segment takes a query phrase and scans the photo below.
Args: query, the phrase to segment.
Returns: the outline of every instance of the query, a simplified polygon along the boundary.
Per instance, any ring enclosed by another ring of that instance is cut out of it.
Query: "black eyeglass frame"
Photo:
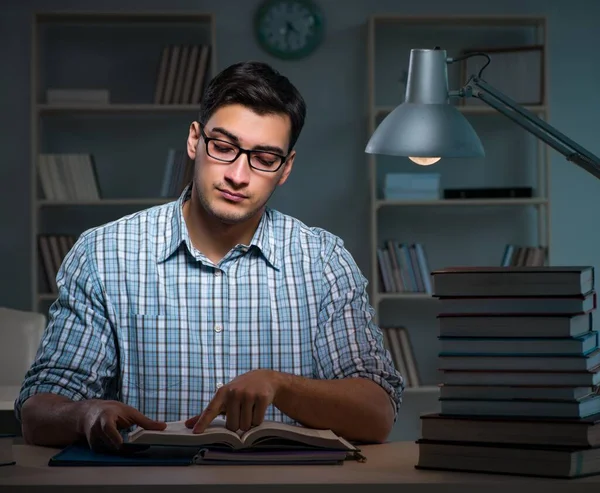
[[[273,173],[278,171],[286,163],[290,153],[285,156],[269,151],[245,149],[229,141],[217,138],[208,137],[205,132],[203,126],[200,126],[200,131],[205,143],[206,151],[207,155],[214,159],[222,162],[231,163],[235,162],[241,154],[246,154],[248,158],[248,163],[251,168],[262,172]],[[238,152],[232,160],[226,160],[212,156],[208,150],[209,142],[211,141],[222,142],[238,149]],[[268,169],[258,168],[252,165],[251,158],[253,153],[266,153],[278,157],[282,162],[274,169]]]

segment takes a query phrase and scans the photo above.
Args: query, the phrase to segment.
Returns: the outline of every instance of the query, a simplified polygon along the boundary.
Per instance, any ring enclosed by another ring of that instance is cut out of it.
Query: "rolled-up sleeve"
[[[324,253],[323,290],[320,311],[318,332],[315,343],[315,366],[317,373],[316,377],[327,379],[358,377],[370,379],[381,386],[389,395],[393,405],[396,420],[404,389],[404,378],[395,368],[389,352],[383,347],[383,336],[381,330],[373,321],[374,310],[369,301],[367,291],[367,281],[361,273],[353,258],[338,237],[330,249]]]
[[[83,234],[65,258],[57,276],[58,294],[57,299],[50,308],[46,327],[34,361],[26,374],[18,397],[14,407],[16,417],[20,420],[22,407],[28,398],[39,393],[51,393],[64,396],[74,401],[95,398],[110,398],[110,389],[113,389],[117,365],[117,353],[111,325],[108,320],[106,306],[99,281],[90,258],[88,246],[94,239]]]

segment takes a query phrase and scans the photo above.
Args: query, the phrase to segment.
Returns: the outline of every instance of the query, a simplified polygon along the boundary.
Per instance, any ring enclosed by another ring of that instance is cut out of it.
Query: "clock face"
[[[297,59],[309,55],[319,46],[323,38],[324,27],[322,14],[317,6],[310,0],[267,0],[258,10],[255,19],[255,30],[260,45],[269,53],[280,58],[289,59]]]

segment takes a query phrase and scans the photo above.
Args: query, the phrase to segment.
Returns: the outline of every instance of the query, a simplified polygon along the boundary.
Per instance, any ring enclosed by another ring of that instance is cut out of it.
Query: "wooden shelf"
[[[496,109],[482,104],[483,105],[453,105],[460,113],[478,115],[502,115]],[[391,113],[397,106],[375,106],[375,116],[378,117],[382,115]],[[542,105],[524,105],[523,107],[536,114],[541,114],[546,112],[546,106]]]
[[[439,391],[439,387],[435,385],[425,385],[427,386],[409,387],[405,387],[404,392],[405,394],[410,393],[438,393]]]
[[[146,23],[159,22],[162,24],[171,22],[182,23],[187,23],[210,22],[213,18],[214,14],[208,13],[200,13],[192,11],[186,12],[159,11],[139,12],[115,11],[111,12],[99,11],[56,11],[54,12],[39,12],[35,14],[37,22],[78,23],[137,23],[135,22]]]
[[[89,200],[88,201],[82,200],[75,201],[49,200],[42,199],[37,201],[38,207],[73,206],[107,206],[130,205],[147,205],[149,206],[162,204],[177,200],[177,198],[132,198],[128,199],[111,199]]]
[[[200,105],[188,104],[38,104],[37,109],[40,114],[57,113],[137,113],[192,113],[200,111]]]
[[[387,23],[411,25],[426,25],[431,26],[442,25],[445,27],[461,27],[472,26],[476,27],[489,26],[520,26],[543,27],[546,21],[544,17],[532,15],[457,15],[431,16],[392,14],[376,14],[371,17],[374,23]]]
[[[430,294],[422,292],[392,292],[388,293],[378,293],[377,298],[382,301],[385,300],[413,299],[433,299],[433,296]]]
[[[544,198],[508,198],[504,199],[450,199],[428,200],[376,200],[375,205],[376,209],[387,206],[399,207],[403,206],[420,207],[443,206],[526,206],[531,205],[542,206],[548,204],[548,199]]]

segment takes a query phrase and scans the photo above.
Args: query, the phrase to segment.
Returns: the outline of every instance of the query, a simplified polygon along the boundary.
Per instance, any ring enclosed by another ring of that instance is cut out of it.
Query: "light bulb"
[[[409,159],[415,163],[419,165],[426,166],[431,165],[437,162],[442,158],[438,157],[410,157],[409,155]]]

